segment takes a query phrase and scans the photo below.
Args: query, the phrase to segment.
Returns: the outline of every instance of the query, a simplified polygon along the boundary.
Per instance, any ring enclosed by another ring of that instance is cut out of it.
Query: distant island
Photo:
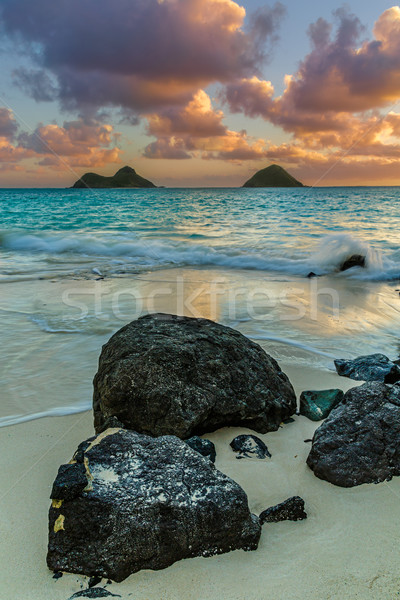
[[[306,187],[301,182],[297,180],[283,168],[277,164],[273,164],[255,173],[248,181],[246,181],[242,187],[256,188],[257,187]]]
[[[125,166],[116,172],[114,176],[108,177],[99,175],[95,173],[86,173],[79,179],[75,182],[72,188],[155,188],[157,187],[150,181],[138,175],[134,169],[128,166]]]

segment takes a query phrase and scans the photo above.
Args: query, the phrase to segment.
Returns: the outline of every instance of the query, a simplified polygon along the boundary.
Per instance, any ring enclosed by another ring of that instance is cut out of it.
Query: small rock
[[[313,421],[319,421],[326,418],[334,407],[338,405],[342,401],[344,394],[342,390],[336,389],[327,389],[329,390],[309,391],[305,391],[301,393],[300,400],[300,414],[308,418]]]
[[[371,355],[361,356],[353,360],[338,359],[334,361],[335,366],[338,374],[355,380],[368,381],[380,381],[386,383],[394,383],[400,380],[400,366],[391,361],[388,357],[382,354],[373,354]]]
[[[308,273],[307,278],[313,278],[317,277],[317,274],[313,272],[309,272],[311,273]]]
[[[259,459],[271,458],[271,455],[267,447],[264,442],[257,437],[253,435],[240,435],[233,439],[230,445],[234,451],[240,453],[236,458],[240,459],[243,458],[251,458],[251,455],[255,456]]]
[[[365,267],[366,261],[366,260],[365,256],[355,254],[346,259],[340,266],[339,269],[341,271],[345,271],[351,268],[356,267]]]
[[[94,587],[103,580],[101,579],[103,578],[96,576],[94,576],[90,578],[88,585],[89,588],[93,588]]]
[[[85,598],[92,599],[112,597],[121,597],[120,595],[114,594],[103,588],[92,588],[80,591],[74,594],[68,600],[74,600],[77,598]]]
[[[200,438],[199,436],[194,436],[184,441],[191,447],[191,448],[203,456],[208,458],[211,462],[215,463],[216,457],[216,451],[214,443],[207,439]]]
[[[76,497],[87,487],[88,483],[85,466],[79,463],[74,463],[72,464],[65,464],[60,466],[56,479],[54,482],[50,498],[56,500],[70,500]]]
[[[63,575],[63,573],[59,571],[55,571],[53,575],[53,579],[57,580],[60,579]]]
[[[307,518],[307,514],[304,509],[304,500],[298,496],[294,496],[275,506],[269,508],[262,512],[259,517],[261,525],[268,522],[278,522],[286,520],[296,521],[305,519]]]

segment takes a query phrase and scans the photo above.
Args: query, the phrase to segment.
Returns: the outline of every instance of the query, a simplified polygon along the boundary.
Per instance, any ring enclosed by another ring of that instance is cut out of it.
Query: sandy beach
[[[348,489],[339,488],[316,478],[304,463],[311,445],[303,441],[311,437],[317,425],[304,417],[295,417],[295,422],[284,426],[276,432],[260,436],[268,445],[273,459],[266,461],[238,460],[228,445],[235,436],[250,430],[227,428],[207,435],[216,445],[217,455],[216,467],[241,484],[248,495],[251,510],[257,513],[297,493],[305,499],[308,519],[302,522],[287,522],[264,525],[260,546],[256,552],[235,551],[225,555],[181,561],[162,571],[141,571],[119,584],[106,585],[106,589],[124,599],[153,600],[212,600],[223,597],[228,600],[299,600],[306,597],[313,600],[343,598],[369,600],[395,598],[398,594],[398,543],[400,528],[396,515],[400,496],[400,480]],[[91,411],[75,415],[40,419],[0,429],[0,455],[2,487],[1,504],[1,543],[0,558],[2,566],[0,598],[35,600],[65,600],[88,586],[88,578],[68,574],[55,581],[45,562],[47,539],[47,515],[51,485],[59,465],[69,460],[79,442],[93,434]],[[285,368],[298,394],[305,387],[318,389],[338,386],[348,390],[355,382],[313,369]]]

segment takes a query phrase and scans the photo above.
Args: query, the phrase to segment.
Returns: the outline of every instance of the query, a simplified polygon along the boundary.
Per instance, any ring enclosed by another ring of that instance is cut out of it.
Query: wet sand
[[[257,513],[293,495],[303,496],[309,517],[306,521],[264,525],[259,550],[252,552],[236,551],[225,555],[181,561],[164,570],[139,572],[122,583],[105,587],[125,600],[322,600],[334,599],[387,600],[398,597],[400,477],[386,483],[343,489],[317,479],[305,463],[311,445],[303,440],[311,438],[317,425],[303,417],[295,417],[295,422],[262,436],[272,455],[270,460],[238,460],[228,445],[234,437],[249,430],[238,428],[228,428],[209,434],[217,449],[216,467],[242,485],[248,495],[251,510]],[[75,302],[92,296],[95,285],[109,291],[101,308],[103,317],[109,310],[113,296],[129,283],[146,298],[163,288],[154,306],[156,310],[177,312],[176,277],[186,277],[184,299],[211,280],[209,271],[177,270],[140,277],[136,280],[37,282],[10,284],[2,298],[2,310],[9,311],[4,327],[9,336],[9,369],[4,376],[4,415],[12,415],[17,399],[19,409],[26,411],[33,397],[41,409],[62,406],[68,411],[72,404],[90,406],[91,382],[102,343],[132,315],[128,305],[129,295],[121,295],[117,313],[111,319],[91,318],[91,312],[79,322],[64,318],[79,309],[67,305],[64,316],[59,311],[64,289],[79,291],[74,297]],[[57,417],[47,417],[0,428],[0,562],[1,566],[0,598],[10,600],[66,600],[89,585],[87,578],[68,573],[56,581],[46,567],[47,519],[51,486],[60,464],[68,462],[79,442],[93,435],[91,411]],[[243,319],[243,302],[236,319],[227,323],[229,304],[226,295],[220,295],[215,314],[210,313],[209,295],[201,293],[192,302],[199,314],[236,326],[244,333],[256,339],[277,358],[299,394],[302,390],[337,387],[346,390],[357,383],[337,376],[329,367],[332,336],[345,331],[357,317],[354,327],[364,327],[360,350],[365,350],[362,340],[374,341],[373,310],[378,301],[358,287],[346,291],[343,318],[336,323],[326,317],[326,310],[316,322],[311,319],[284,323],[272,320],[266,323]],[[268,282],[258,277],[278,299],[282,286],[294,285],[283,282]],[[230,274],[228,289],[242,286],[244,275]],[[376,310],[376,317],[383,327],[390,319],[390,314]],[[294,340],[309,340],[303,346],[284,343],[289,331]],[[80,326],[83,331],[64,333],[48,330]],[[291,308],[276,303],[274,319]],[[320,355],[306,349],[317,341]],[[261,289],[254,274],[252,289]],[[31,317],[42,318],[39,326]],[[309,282],[300,282],[305,290]]]

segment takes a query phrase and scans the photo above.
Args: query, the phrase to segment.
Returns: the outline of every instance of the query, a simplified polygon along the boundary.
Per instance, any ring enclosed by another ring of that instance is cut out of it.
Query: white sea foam
[[[49,261],[66,254],[65,262],[71,261],[71,255],[85,257],[89,260],[93,257],[101,263],[101,267],[92,267],[91,272],[98,274],[106,270],[108,275],[121,269],[122,264],[126,270],[143,267],[148,269],[172,266],[212,266],[237,269],[271,271],[298,276],[305,276],[311,271],[321,275],[339,273],[341,263],[354,254],[365,256],[366,268],[353,268],[341,274],[342,276],[367,280],[393,280],[400,277],[400,263],[392,257],[384,255],[365,241],[348,234],[335,234],[323,237],[313,249],[303,251],[303,256],[292,257],[268,248],[255,248],[212,247],[188,242],[166,241],[157,239],[139,238],[117,235],[100,237],[81,235],[55,235],[8,233],[0,236],[0,246],[5,250],[29,253],[45,253]]]
[[[54,407],[40,412],[27,414],[21,414],[5,416],[0,418],[0,428],[3,427],[14,425],[30,421],[46,417],[58,417],[76,414],[78,413],[85,412],[91,409],[92,405],[90,401],[68,406]]]

